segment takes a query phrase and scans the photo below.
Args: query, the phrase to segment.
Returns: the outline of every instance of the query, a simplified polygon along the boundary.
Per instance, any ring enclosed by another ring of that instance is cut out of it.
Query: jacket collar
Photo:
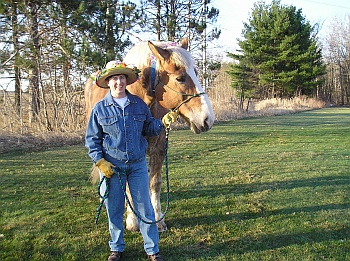
[[[115,103],[111,94],[111,91],[109,91],[105,97],[104,100],[104,105],[106,106],[110,106],[115,104]],[[135,99],[134,95],[132,95],[127,89],[126,91],[127,96],[128,100],[127,103],[137,103],[136,99]]]

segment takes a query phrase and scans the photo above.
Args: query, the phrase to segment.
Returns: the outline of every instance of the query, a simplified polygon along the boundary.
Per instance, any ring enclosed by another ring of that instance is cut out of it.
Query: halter
[[[179,92],[173,89],[162,82],[160,78],[159,71],[156,70],[156,57],[153,55],[152,54],[151,61],[151,82],[152,92],[155,93],[156,87],[160,82],[164,87],[165,87],[174,92],[183,96],[184,97],[189,97],[184,100],[177,106],[173,109],[172,110],[172,111],[176,111],[184,104],[188,102],[193,98],[198,97],[201,95],[207,94],[205,92],[190,94]],[[157,84],[155,81],[157,75]]]
[[[172,111],[176,111],[184,104],[188,102],[193,98],[198,97],[201,95],[207,94],[205,92],[190,94],[182,93],[175,90],[163,83],[160,79],[159,72],[158,74],[158,82],[162,84],[162,85],[170,90],[183,96],[184,97],[189,97],[184,100],[177,106],[173,109],[172,110]]]

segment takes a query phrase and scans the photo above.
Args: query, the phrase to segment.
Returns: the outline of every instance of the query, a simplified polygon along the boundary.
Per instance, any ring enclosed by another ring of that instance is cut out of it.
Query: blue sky
[[[220,10],[220,16],[216,24],[222,31],[219,43],[215,43],[211,48],[215,51],[216,50],[234,52],[236,49],[236,39],[240,37],[244,22],[248,21],[249,15],[253,5],[258,0],[212,0],[212,5]],[[329,29],[330,24],[334,17],[338,17],[342,18],[346,15],[350,15],[350,0],[281,0],[281,4],[286,5],[293,5],[298,9],[302,9],[303,16],[313,24],[317,22],[323,23],[322,30],[321,28],[320,36],[325,35]],[[265,3],[269,4],[273,1],[266,0]]]

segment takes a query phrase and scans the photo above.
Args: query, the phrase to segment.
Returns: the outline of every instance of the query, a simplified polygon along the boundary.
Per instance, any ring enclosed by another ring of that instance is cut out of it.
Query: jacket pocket
[[[101,118],[100,121],[100,123],[103,129],[103,133],[104,132],[108,134],[116,134],[120,132],[118,121],[118,118],[114,116],[110,116],[112,117]]]

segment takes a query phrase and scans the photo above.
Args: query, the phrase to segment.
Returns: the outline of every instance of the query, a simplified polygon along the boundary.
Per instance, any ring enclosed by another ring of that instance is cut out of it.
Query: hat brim
[[[127,76],[126,80],[126,84],[129,85],[135,82],[138,78],[138,74],[133,70],[129,68],[110,68],[112,69],[107,69],[106,72],[101,75],[96,81],[96,83],[99,87],[104,88],[109,88],[109,87],[106,82],[106,79],[111,76],[115,75],[119,75],[122,74]]]

